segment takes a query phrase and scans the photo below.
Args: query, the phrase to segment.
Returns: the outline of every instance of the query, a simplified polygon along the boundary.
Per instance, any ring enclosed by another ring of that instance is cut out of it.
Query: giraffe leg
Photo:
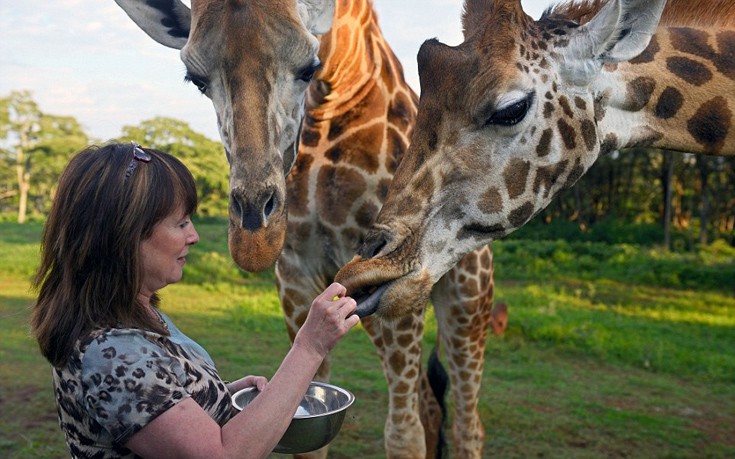
[[[453,443],[454,457],[471,459],[481,457],[485,434],[478,410],[479,392],[482,380],[487,332],[492,316],[493,295],[492,256],[488,246],[478,251],[468,254],[449,272],[439,281],[432,292],[432,296],[444,352],[448,363],[452,394],[455,406],[453,422]]]
[[[389,410],[384,429],[384,439],[387,459],[423,459],[427,457],[423,426],[419,412],[419,392],[421,369],[421,348],[424,326],[423,314],[420,315],[404,317],[396,322],[384,322],[371,318],[363,318],[363,325],[378,351],[389,388]]]
[[[446,417],[446,409],[444,403],[446,389],[449,382],[448,376],[439,362],[436,348],[431,351],[427,370],[421,372],[420,387],[420,410],[421,422],[424,427],[427,458],[442,457],[445,444],[443,429]]]

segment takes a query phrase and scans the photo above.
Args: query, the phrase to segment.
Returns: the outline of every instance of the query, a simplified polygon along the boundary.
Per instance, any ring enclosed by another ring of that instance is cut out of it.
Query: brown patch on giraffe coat
[[[387,140],[386,150],[387,154],[385,160],[385,169],[392,175],[394,174],[407,148],[405,139],[401,133],[392,127],[388,127],[386,134],[386,142]]]
[[[321,135],[319,130],[314,128],[311,118],[307,116],[305,119],[304,124],[301,131],[300,137],[300,141],[302,145],[310,147],[315,147],[319,144],[321,139]]]
[[[672,28],[670,34],[673,47],[682,52],[703,58],[712,61],[719,72],[728,78],[735,79],[735,60],[732,55],[735,55],[735,32],[731,31],[722,31],[717,34],[716,39],[719,52],[712,47],[709,43],[710,34],[702,30],[687,28]]]
[[[573,118],[573,112],[569,103],[569,101],[567,97],[563,95],[559,97],[559,103],[563,110],[566,116],[570,118]]]
[[[376,194],[378,199],[381,203],[381,204],[385,202],[392,179],[390,178],[385,178],[380,180],[377,186]]]
[[[558,129],[562,139],[567,149],[571,150],[576,148],[576,133],[573,127],[563,119],[559,119],[557,122]]]
[[[735,56],[735,32],[731,31],[722,31],[717,34],[717,40],[720,52],[714,61],[718,71],[730,79],[735,80],[735,58],[732,57]]]
[[[522,205],[511,211],[508,217],[509,221],[513,227],[517,228],[521,226],[529,220],[533,214],[534,208],[533,204],[531,202],[527,202]]]
[[[612,133],[608,133],[602,143],[600,149],[600,156],[604,156],[609,154],[618,149],[618,139],[616,135]]]
[[[364,177],[359,173],[350,169],[325,165],[319,172],[316,187],[318,191],[316,196],[317,212],[326,222],[335,225],[344,224],[355,201],[365,193],[367,187]]]
[[[596,144],[597,140],[597,136],[595,124],[589,119],[584,119],[581,124],[581,134],[584,141],[586,147],[588,151],[592,151]]]
[[[326,158],[337,164],[343,161],[369,173],[375,173],[379,167],[379,161],[376,155],[371,152],[380,151],[383,139],[383,126],[378,124],[362,129],[358,130],[324,153]]]
[[[575,106],[579,109],[585,112],[587,108],[587,104],[585,100],[578,96],[575,96],[574,100]]]
[[[527,180],[530,169],[530,163],[526,161],[518,159],[513,159],[504,170],[503,173],[505,184],[507,190],[510,198],[513,199],[523,194],[525,190]]]
[[[371,202],[365,202],[357,211],[355,214],[355,219],[358,225],[363,228],[369,228],[375,220],[380,209],[376,205]]]
[[[554,105],[550,102],[545,102],[544,104],[544,108],[543,115],[545,119],[549,119],[552,115],[555,109]]]
[[[670,37],[670,41],[674,49],[689,54],[711,60],[716,53],[714,49],[708,44],[709,34],[702,30],[684,27],[673,27],[669,29]]]
[[[625,101],[622,108],[627,111],[640,111],[648,104],[655,88],[655,80],[650,77],[638,77],[627,84],[626,100]]]
[[[717,153],[721,150],[723,146],[731,125],[732,113],[728,107],[726,99],[721,96],[717,96],[701,105],[694,115],[687,123],[687,127],[689,132],[696,141],[702,145],[707,153]]]
[[[668,119],[674,117],[682,107],[684,98],[680,91],[678,89],[671,87],[667,87],[662,92],[658,100],[654,110],[654,115],[659,118],[664,119]]]
[[[700,86],[710,81],[713,77],[712,72],[703,64],[689,58],[675,56],[667,58],[667,68],[675,75],[685,81],[695,86]]]
[[[537,169],[533,187],[533,191],[536,195],[540,194],[542,187],[545,191],[544,196],[548,196],[553,186],[567,167],[569,163],[569,160],[564,160],[554,165],[544,166],[540,167]]]
[[[653,35],[646,49],[640,54],[634,58],[629,61],[632,64],[643,64],[653,62],[657,53],[660,51],[660,46],[656,35]]]
[[[550,146],[553,133],[552,129],[546,128],[542,133],[539,143],[536,148],[536,152],[539,157],[543,157],[548,155],[550,151]]]
[[[494,214],[500,212],[503,207],[503,202],[502,197],[499,191],[496,187],[491,187],[484,192],[480,197],[480,199],[477,203],[478,209],[485,214]]]
[[[309,192],[308,188],[309,182],[309,172],[315,159],[311,154],[306,154],[302,152],[299,156],[293,168],[289,177],[289,186],[287,187],[289,212],[295,216],[301,216],[308,214],[309,198]]]
[[[582,176],[584,174],[585,170],[581,163],[581,159],[578,157],[575,161],[575,165],[570,171],[566,179],[566,181],[563,187],[567,189],[574,185]]]
[[[387,119],[388,123],[393,124],[401,132],[405,132],[409,130],[413,122],[414,118],[415,110],[413,102],[403,93],[399,93],[391,100],[388,108]]]

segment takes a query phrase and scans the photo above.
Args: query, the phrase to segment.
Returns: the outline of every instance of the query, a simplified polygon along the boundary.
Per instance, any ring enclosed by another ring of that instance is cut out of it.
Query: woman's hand
[[[268,379],[262,376],[249,375],[227,384],[228,391],[232,394],[240,390],[250,387],[255,386],[259,392],[263,391],[268,382]]]
[[[338,283],[333,283],[314,299],[306,320],[295,338],[295,342],[317,353],[323,359],[327,354],[346,333],[359,322],[359,316],[352,314],[356,308],[356,301],[350,297],[346,296],[346,288]]]

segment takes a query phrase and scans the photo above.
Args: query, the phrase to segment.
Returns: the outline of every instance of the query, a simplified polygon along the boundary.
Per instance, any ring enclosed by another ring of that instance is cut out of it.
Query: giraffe
[[[329,30],[334,15],[334,0],[191,0],[191,9],[180,0],[159,1],[143,0],[115,0],[134,22],[153,39],[163,45],[179,50],[186,69],[186,78],[213,102],[221,139],[229,162],[229,250],[234,261],[245,271],[262,271],[273,266],[284,244],[287,221],[285,177],[295,162],[307,88],[320,64],[318,57],[319,42],[317,36]]]
[[[322,65],[307,93],[307,112],[302,130],[300,151],[294,168],[287,180],[289,219],[285,245],[276,267],[278,286],[288,331],[292,340],[305,319],[311,300],[331,282],[338,269],[352,257],[378,213],[395,170],[408,145],[417,107],[417,97],[405,80],[402,67],[382,34],[372,0],[337,0],[332,29],[321,38],[319,57]],[[444,347],[458,413],[454,420],[456,457],[480,457],[484,435],[477,408],[479,383],[483,370],[486,330],[492,322],[493,286],[492,253],[486,245],[467,255],[437,283],[432,292],[440,336],[444,337]],[[421,363],[425,303],[408,308],[416,313],[373,317],[366,303],[359,305],[363,326],[377,349],[389,388],[388,414],[384,428],[384,442],[388,457],[415,458],[432,457],[437,445],[439,407],[429,388]],[[317,379],[329,380],[331,365],[328,358],[317,373]],[[327,450],[323,450],[311,456],[324,456]]]
[[[322,39],[331,52],[320,52],[316,35],[328,31],[335,2],[311,0],[192,1],[191,10],[178,1],[115,0],[140,28],[159,43],[180,50],[188,80],[213,101],[223,142],[230,164],[230,251],[237,265],[250,272],[265,269],[286,244],[276,269],[287,323],[292,336],[302,320],[316,286],[325,284],[355,250],[383,200],[389,181],[406,146],[416,109],[416,97],[404,82],[400,65],[382,38],[369,1],[352,2],[353,17],[348,14],[350,2],[340,3],[346,23]],[[477,390],[482,371],[486,327],[492,322],[492,254],[487,246],[467,255],[434,289],[433,301],[447,312],[436,311],[441,334],[454,338],[446,345],[454,396],[461,411],[454,422],[461,457],[478,457],[484,435],[477,410]],[[432,400],[419,364],[424,305],[403,308],[420,314],[364,318],[364,325],[379,352],[391,390],[385,442],[390,457],[425,457],[436,441],[436,400]],[[320,55],[325,64],[309,95],[310,114],[304,131],[303,154],[289,180],[289,238],[286,242],[286,200],[280,184],[297,159],[293,148],[298,142],[305,89],[321,65]],[[319,377],[328,378],[329,362],[320,370]],[[360,315],[374,312],[363,304]],[[356,45],[346,50],[336,45]],[[347,199],[353,204],[345,214]],[[346,67],[345,62],[363,65]]]
[[[411,144],[393,179],[385,204],[358,255],[335,276],[355,296],[373,293],[379,310],[392,308],[392,299],[410,295],[426,299],[430,285],[466,252],[503,236],[525,224],[551,201],[557,192],[575,183],[601,155],[638,146],[726,157],[735,154],[735,131],[732,127],[732,114],[735,107],[735,3],[728,1],[695,1],[671,0],[664,11],[665,0],[615,0],[556,6],[535,21],[524,13],[519,0],[465,0],[463,17],[464,43],[452,48],[431,39],[422,45],[417,56],[422,92]]]

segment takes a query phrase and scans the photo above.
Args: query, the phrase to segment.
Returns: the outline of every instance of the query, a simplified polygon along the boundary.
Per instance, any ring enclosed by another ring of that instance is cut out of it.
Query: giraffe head
[[[383,207],[359,254],[339,272],[336,278],[361,302],[362,314],[400,315],[404,297],[419,305],[428,299],[431,286],[465,254],[524,225],[551,201],[555,194],[573,184],[590,167],[601,152],[617,149],[621,145],[601,131],[598,122],[605,108],[590,87],[603,77],[602,69],[629,60],[644,51],[657,27],[665,0],[611,0],[584,26],[549,14],[536,22],[524,13],[519,0],[465,0],[463,21],[464,42],[454,48],[431,39],[423,44],[418,54],[421,95],[411,146],[398,168]]]
[[[316,36],[330,29],[334,11],[334,0],[192,0],[190,9],[180,1],[115,0],[138,26],[159,43],[179,50],[186,69],[186,78],[211,100],[215,108],[220,134],[230,166],[229,241],[230,252],[235,262],[246,271],[261,271],[271,266],[279,255],[284,242],[287,220],[285,177],[292,167],[296,158],[307,87],[320,63],[317,56],[319,42]]]

